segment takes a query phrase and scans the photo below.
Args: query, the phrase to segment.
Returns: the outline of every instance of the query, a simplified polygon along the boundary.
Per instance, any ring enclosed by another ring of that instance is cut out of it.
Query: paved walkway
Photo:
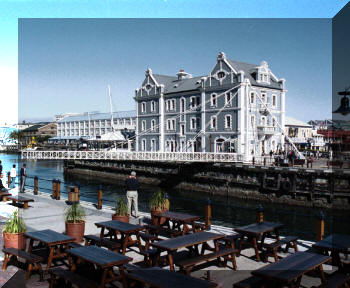
[[[65,232],[64,213],[67,206],[63,198],[59,201],[51,199],[49,195],[45,193],[41,193],[37,197],[31,192],[26,192],[25,196],[32,198],[36,201],[31,203],[29,208],[25,210],[19,209],[21,215],[26,223],[28,231],[47,229],[51,229],[61,233]],[[214,266],[207,268],[208,269],[192,273],[192,276],[204,278],[209,276],[214,281],[220,284],[220,287],[232,287],[232,284],[250,276],[250,271],[254,270],[266,265],[268,263],[257,262],[253,259],[254,249],[248,249],[243,251],[243,255],[237,258],[238,271],[234,271],[227,268],[221,268]],[[97,210],[91,203],[85,202],[81,202],[85,209],[87,214],[85,234],[99,234],[100,230],[93,224],[102,221],[110,220],[113,212],[110,207],[105,207],[101,210]],[[38,275],[34,274],[26,284],[26,287],[48,287],[48,281],[40,282]],[[10,266],[7,271],[0,273],[0,286],[14,275],[17,270],[14,266]],[[0,202],[0,214],[4,216],[16,209],[10,202]],[[304,277],[303,284],[307,287],[320,284],[320,280],[308,277]],[[211,231],[228,234],[232,233],[232,228],[213,226]],[[130,251],[126,254],[134,259],[134,263],[143,260],[143,257],[134,251]],[[305,250],[313,244],[304,240],[301,247],[299,245],[300,250]],[[22,277],[16,274],[15,281],[21,287],[18,281],[23,281],[23,274]],[[131,223],[138,223],[140,219],[131,218]],[[142,217],[150,217],[149,213],[140,213]],[[289,254],[280,253],[280,257],[285,257]],[[0,225],[3,223],[4,217],[0,219]],[[268,259],[273,262],[273,257]],[[1,242],[3,237],[0,237]]]

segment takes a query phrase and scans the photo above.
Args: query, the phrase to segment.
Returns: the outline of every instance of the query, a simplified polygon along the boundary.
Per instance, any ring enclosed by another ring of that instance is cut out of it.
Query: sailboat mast
[[[108,92],[110,104],[111,121],[111,127],[113,133],[114,131],[114,123],[113,112],[112,103],[112,99],[110,91],[110,85],[108,85]]]

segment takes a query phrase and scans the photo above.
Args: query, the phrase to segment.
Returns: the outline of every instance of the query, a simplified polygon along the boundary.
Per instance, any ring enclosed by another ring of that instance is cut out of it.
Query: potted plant
[[[112,220],[117,220],[123,222],[129,223],[129,216],[128,209],[126,201],[126,197],[124,196],[125,197],[120,197],[116,205],[115,210],[115,214],[112,214]]]
[[[16,210],[6,221],[3,228],[4,247],[7,248],[15,248],[20,250],[24,250],[26,246],[26,240],[24,236],[24,232],[26,231],[26,227],[24,222],[22,218],[18,215],[18,211]]]
[[[151,215],[154,225],[161,225],[167,220],[164,218],[154,217],[158,214],[169,210],[170,203],[168,199],[166,194],[160,191],[153,193],[150,202]]]
[[[84,208],[78,203],[74,203],[67,209],[65,215],[65,219],[66,235],[70,236],[74,238],[75,238],[75,242],[79,243],[83,241],[83,239],[85,228],[85,220],[86,214]]]

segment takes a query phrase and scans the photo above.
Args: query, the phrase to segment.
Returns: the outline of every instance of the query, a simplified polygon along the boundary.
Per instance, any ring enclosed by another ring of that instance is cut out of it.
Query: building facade
[[[90,138],[99,137],[112,131],[112,118],[110,113],[98,113],[85,113],[82,115],[75,115],[67,116],[57,121],[57,136],[54,140],[63,140],[68,142],[72,140],[77,140],[81,138]],[[135,111],[124,111],[120,112],[113,112],[113,126],[114,130],[121,131],[134,132],[136,126]]]
[[[57,124],[55,123],[37,123],[27,128],[22,130],[23,139],[21,140],[21,144],[23,145],[27,145],[32,143],[35,142],[41,138],[46,138],[55,137],[57,134]]]
[[[225,53],[221,52],[211,72],[206,76],[194,77],[181,69],[176,76],[153,74],[152,69],[147,69],[145,78],[140,88],[136,89],[134,98],[136,102],[136,151],[154,151],[221,152],[230,152],[245,155],[246,159],[284,148],[284,139],[283,135],[285,116],[285,79],[279,79],[274,75],[265,61],[258,65],[244,63],[231,60],[226,57]]]

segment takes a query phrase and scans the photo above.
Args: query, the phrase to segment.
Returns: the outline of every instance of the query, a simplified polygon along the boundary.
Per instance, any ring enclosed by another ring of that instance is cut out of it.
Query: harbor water
[[[70,175],[64,175],[63,166],[63,161],[59,160],[26,160],[28,177],[26,184],[28,189],[32,189],[34,176],[39,177],[39,191],[47,193],[51,193],[52,187],[52,179],[59,179],[61,182],[61,193],[67,192],[69,186],[80,185],[81,199],[95,203],[97,202],[97,190],[101,184],[103,191],[103,205],[113,206],[119,197],[126,194],[124,183],[113,180],[99,179],[94,177]],[[306,240],[315,240],[316,232],[317,217],[320,212],[319,209],[292,206],[270,203],[263,203],[265,221],[279,222],[285,224],[284,229],[280,232],[284,235],[294,235]],[[210,200],[212,205],[212,223],[218,225],[229,227],[236,227],[249,224],[256,221],[256,209],[260,203],[250,200],[244,200],[231,197],[229,198],[222,196],[210,196]],[[204,208],[207,202],[208,194],[193,191],[167,190],[162,189],[168,194],[171,206],[170,209],[174,211],[190,213],[195,215],[204,216]],[[350,211],[344,211],[326,209],[323,212],[325,216],[326,230],[326,234],[335,233],[350,234]],[[157,191],[161,188],[152,186],[141,186],[139,190],[139,211],[149,212],[149,200],[153,192]],[[9,171],[13,164],[16,164],[18,171],[23,164],[18,154],[5,154],[1,153],[0,157],[3,166],[4,182],[6,173]]]

